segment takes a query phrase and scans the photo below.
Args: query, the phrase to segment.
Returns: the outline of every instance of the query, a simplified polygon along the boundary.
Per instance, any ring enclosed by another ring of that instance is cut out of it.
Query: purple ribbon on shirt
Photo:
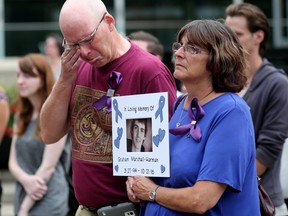
[[[91,105],[98,110],[100,110],[104,107],[106,106],[107,108],[107,112],[111,112],[111,97],[114,96],[114,92],[115,93],[123,78],[120,72],[113,71],[112,73],[111,71],[110,77],[109,77],[107,82],[108,84],[108,89],[107,93],[100,98]]]
[[[199,103],[197,98],[194,98],[191,102],[188,109],[188,115],[191,121],[191,123],[174,128],[173,128],[168,131],[174,135],[182,135],[190,131],[190,135],[192,136],[194,140],[198,142],[200,141],[202,136],[202,132],[200,128],[197,123],[198,123],[201,118],[205,115],[205,112]],[[195,109],[196,116],[194,115],[194,111]]]

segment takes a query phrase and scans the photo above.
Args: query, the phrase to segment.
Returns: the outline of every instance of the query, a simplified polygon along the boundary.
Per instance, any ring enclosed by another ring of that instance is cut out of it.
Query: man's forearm
[[[42,108],[40,115],[40,119],[41,133],[43,141],[47,144],[55,143],[63,137],[67,133],[68,129],[68,117],[69,107],[70,95],[71,87],[67,87],[63,85],[57,83],[54,87],[51,93],[45,102]]]

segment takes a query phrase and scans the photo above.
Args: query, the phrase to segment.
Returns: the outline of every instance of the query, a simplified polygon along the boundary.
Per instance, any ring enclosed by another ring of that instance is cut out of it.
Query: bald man
[[[53,143],[61,138],[70,130],[72,135],[72,159],[73,181],[76,197],[80,204],[76,215],[97,215],[97,209],[107,206],[129,201],[126,190],[126,177],[113,176],[112,155],[112,126],[110,97],[115,96],[140,94],[160,92],[168,92],[169,107],[171,112],[173,103],[176,98],[176,88],[173,76],[166,66],[154,56],[135,45],[131,43],[116,30],[114,17],[107,10],[102,1],[98,0],[67,0],[62,7],[59,18],[60,29],[64,37],[63,44],[65,50],[61,57],[62,67],[61,74],[52,92],[43,106],[40,118],[42,137],[46,144]]]

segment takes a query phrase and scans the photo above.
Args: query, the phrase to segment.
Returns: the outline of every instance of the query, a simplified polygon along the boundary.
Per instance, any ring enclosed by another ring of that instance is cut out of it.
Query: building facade
[[[216,19],[221,18],[225,18],[225,9],[231,2],[242,2],[243,0],[163,0],[103,0],[107,7],[110,13],[116,17],[117,27],[124,34],[128,34],[133,31],[140,30],[148,31],[158,37],[165,47],[165,61],[168,65],[170,62],[171,51],[170,47],[173,42],[179,29],[190,20],[206,18]],[[60,9],[65,0],[0,0],[2,7],[2,25],[0,25],[0,30],[2,33],[2,46],[0,46],[1,52],[4,57],[24,55],[29,52],[42,52],[44,39],[47,34],[53,32],[59,32],[58,18]],[[267,56],[277,65],[284,67],[287,72],[288,44],[288,22],[287,18],[288,10],[288,0],[265,0],[265,4],[260,0],[254,0],[252,1],[246,1],[254,4],[260,7],[266,14],[271,24],[271,28],[272,36],[270,40]]]

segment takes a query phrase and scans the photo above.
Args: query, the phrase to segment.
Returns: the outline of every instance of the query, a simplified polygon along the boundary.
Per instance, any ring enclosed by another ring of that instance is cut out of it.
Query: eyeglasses
[[[182,45],[182,44],[178,42],[174,42],[172,45],[172,51],[175,52],[179,50],[181,48],[183,48],[184,52],[186,52],[194,55],[197,54],[207,54],[209,53],[202,50],[198,47],[194,45],[190,44],[188,44]]]
[[[64,37],[62,42],[62,46],[66,49],[66,48],[70,48],[86,44],[89,44],[91,42],[95,35],[100,25],[104,19],[104,18],[107,13],[108,12],[105,12],[99,23],[90,35],[82,39],[77,42],[67,43],[67,42]]]

